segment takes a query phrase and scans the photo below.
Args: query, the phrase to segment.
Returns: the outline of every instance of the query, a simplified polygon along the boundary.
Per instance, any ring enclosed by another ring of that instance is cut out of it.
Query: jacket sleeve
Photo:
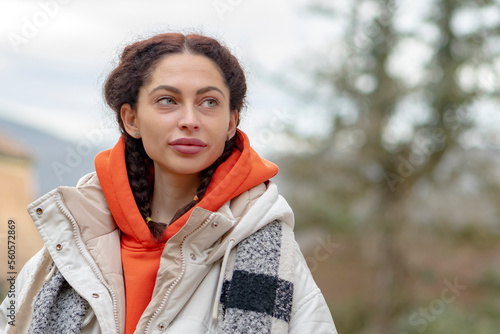
[[[297,244],[296,244],[294,257],[296,261],[295,272],[293,305],[289,328],[289,333],[298,334],[308,333],[323,334],[336,334],[337,332],[329,309],[323,295],[315,282],[304,258]]]

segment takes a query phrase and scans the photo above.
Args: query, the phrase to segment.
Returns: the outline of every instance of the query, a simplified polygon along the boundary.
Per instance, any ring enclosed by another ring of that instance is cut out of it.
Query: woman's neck
[[[176,212],[181,208],[193,200],[200,182],[199,174],[187,175],[174,174],[161,170],[155,163],[155,174],[154,189],[151,207],[151,217],[153,221],[165,223],[169,224]]]

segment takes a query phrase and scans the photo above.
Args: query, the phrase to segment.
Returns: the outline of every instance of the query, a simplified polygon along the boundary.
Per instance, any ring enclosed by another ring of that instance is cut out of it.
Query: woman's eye
[[[175,102],[173,98],[167,97],[163,97],[159,99],[158,102],[159,103],[163,105],[170,105],[175,104]]]
[[[213,107],[217,106],[217,101],[213,99],[209,99],[204,101],[203,101],[202,105],[206,107],[212,108]]]

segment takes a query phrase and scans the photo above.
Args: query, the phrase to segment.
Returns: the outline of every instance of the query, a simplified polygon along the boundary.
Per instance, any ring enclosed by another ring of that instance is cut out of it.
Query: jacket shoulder
[[[100,185],[97,175],[96,171],[89,173],[81,177],[77,183],[76,187],[83,187],[87,185]]]

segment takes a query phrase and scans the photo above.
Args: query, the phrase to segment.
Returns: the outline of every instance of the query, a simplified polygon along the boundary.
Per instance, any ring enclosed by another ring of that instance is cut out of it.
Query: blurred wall
[[[7,285],[6,283],[7,273],[11,271],[19,273],[23,265],[39,250],[43,247],[43,243],[31,218],[27,212],[26,207],[34,198],[33,164],[30,153],[7,137],[0,136],[0,269],[0,296],[2,300],[6,293]],[[9,220],[13,220],[15,224],[15,267],[12,271],[8,266],[8,242]]]

